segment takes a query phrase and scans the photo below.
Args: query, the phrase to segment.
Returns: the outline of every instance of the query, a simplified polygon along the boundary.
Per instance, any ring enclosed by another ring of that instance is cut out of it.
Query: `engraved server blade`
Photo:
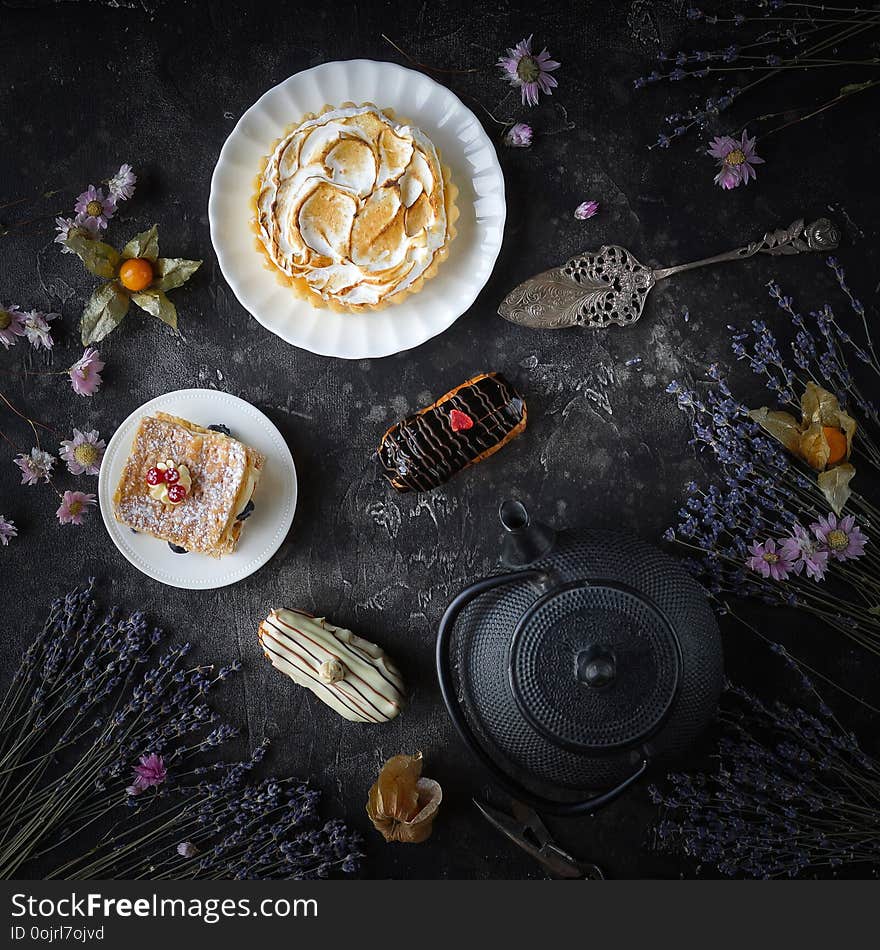
[[[648,293],[655,283],[653,271],[643,265],[626,249],[615,245],[606,245],[594,251],[587,251],[561,266],[542,272],[519,285],[504,298],[497,312],[512,323],[536,329],[558,329],[574,326],[601,328],[614,324],[624,326],[635,322],[641,315]]]
[[[512,323],[535,329],[559,329],[576,326],[600,329],[611,325],[626,326],[635,322],[642,314],[648,295],[657,282],[679,273],[711,264],[747,259],[760,253],[776,256],[793,255],[811,251],[829,251],[839,246],[840,232],[830,220],[821,218],[805,226],[802,218],[787,227],[766,232],[761,239],[729,251],[696,261],[664,268],[652,269],[642,264],[625,248],[615,245],[604,245],[597,250],[586,251],[562,265],[543,272],[525,281],[509,292],[498,308],[499,314]]]

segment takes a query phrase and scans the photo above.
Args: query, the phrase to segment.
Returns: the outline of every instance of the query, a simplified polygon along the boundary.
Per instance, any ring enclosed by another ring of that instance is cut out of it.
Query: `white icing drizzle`
[[[300,611],[281,609],[272,611],[259,628],[259,638],[265,654],[274,667],[311,691],[320,699],[350,722],[375,723],[389,721],[399,713],[404,701],[404,685],[399,672],[378,646],[357,636],[347,629],[335,627],[324,618],[316,618]]]
[[[270,259],[287,275],[304,278],[313,292],[349,305],[374,305],[410,287],[429,267],[448,239],[443,175],[436,149],[424,133],[414,126],[398,124],[372,106],[354,106],[332,110],[300,124],[278,144],[261,178],[258,206],[260,233]]]

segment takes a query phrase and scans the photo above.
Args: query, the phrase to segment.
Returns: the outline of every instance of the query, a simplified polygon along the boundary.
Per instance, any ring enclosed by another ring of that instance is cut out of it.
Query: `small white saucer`
[[[99,474],[98,495],[103,520],[113,542],[126,559],[148,577],[170,586],[187,589],[211,589],[233,584],[252,574],[269,561],[285,539],[293,520],[297,499],[297,474],[290,451],[277,428],[264,414],[242,399],[220,391],[203,389],[186,389],[165,394],[146,403],[130,415],[119,427],[109,442]],[[234,437],[263,453],[267,459],[255,497],[255,507],[242,532],[236,551],[220,559],[194,553],[175,554],[165,542],[137,533],[116,521],[113,515],[112,497],[124,467],[139,420],[157,411],[164,411],[204,426],[224,424]]]

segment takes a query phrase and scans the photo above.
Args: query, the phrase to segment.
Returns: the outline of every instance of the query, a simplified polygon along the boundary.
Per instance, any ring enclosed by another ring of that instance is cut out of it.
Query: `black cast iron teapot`
[[[705,593],[678,562],[632,536],[604,531],[573,534],[532,523],[521,501],[505,501],[499,515],[505,532],[501,562],[506,570],[472,584],[453,599],[440,622],[437,643],[437,670],[444,701],[458,733],[504,789],[533,806],[560,814],[589,813],[615,798],[643,774],[651,762],[680,754],[713,719],[722,685],[723,661],[719,631]]]

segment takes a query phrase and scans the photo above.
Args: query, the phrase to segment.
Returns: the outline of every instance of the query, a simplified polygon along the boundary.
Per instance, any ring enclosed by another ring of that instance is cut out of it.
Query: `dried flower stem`
[[[731,876],[773,878],[880,860],[880,762],[862,750],[854,734],[844,729],[797,661],[779,644],[769,646],[795,676],[815,711],[777,701],[767,703],[738,686],[728,686],[719,718],[723,731],[719,742],[718,769],[712,773],[670,774],[664,786],[651,788],[652,799],[663,808],[663,815],[655,830],[659,848],[680,851]]]
[[[445,69],[434,67],[419,61],[404,50],[384,33],[380,36],[406,59],[410,64],[422,71],[430,73],[452,75],[460,75],[475,74],[480,72],[479,68],[457,69]],[[492,122],[506,129],[515,124],[516,120],[512,119],[503,120],[496,117],[480,100],[468,93],[462,92],[458,94],[475,103],[487,116]],[[511,95],[510,90],[498,105],[503,105]]]
[[[721,478],[703,487],[691,482],[679,526],[667,535],[698,558],[691,564],[717,598],[733,594],[801,608],[873,653],[880,653],[880,551],[874,543],[857,555],[858,561],[828,561],[829,583],[820,583],[804,574],[790,574],[778,581],[745,569],[750,546],[769,537],[789,536],[793,524],[805,525],[826,515],[829,503],[816,482],[816,473],[789,454],[749,417],[748,409],[735,399],[717,367],[709,368],[711,386],[703,398],[673,382],[669,389],[691,418],[695,444],[712,452],[721,464]],[[774,335],[763,321],[752,321],[752,333],[733,332],[733,350],[738,359],[745,360],[781,403],[800,408],[794,394],[813,382],[856,408],[864,418],[855,435],[854,448],[872,471],[880,471],[880,417],[850,370],[848,355],[880,379],[880,369],[864,307],[846,283],[845,274],[833,257],[827,261],[862,326],[865,342],[857,342],[836,318],[829,305],[814,313],[809,325],[775,283],[769,284],[770,294],[796,330],[791,346],[794,369],[783,356]],[[869,498],[853,491],[847,503],[854,515],[871,528],[880,527],[880,510]]]
[[[741,87],[733,87],[717,99],[710,98],[704,107],[694,107],[684,114],[667,115],[666,120],[671,128],[668,134],[662,133],[648,148],[669,147],[672,141],[685,135],[696,126],[704,127],[721,112],[766,81],[793,69],[827,68],[838,65],[865,67],[880,65],[880,59],[873,57],[867,60],[843,58],[837,54],[837,47],[880,26],[880,14],[855,8],[851,11],[841,8],[842,12],[852,13],[852,17],[830,18],[823,23],[811,15],[773,18],[757,17],[737,17],[728,21],[723,18],[698,16],[713,24],[731,22],[735,24],[776,22],[789,25],[785,31],[757,38],[755,42],[736,45],[715,52],[687,53],[682,52],[673,57],[662,55],[661,62],[675,62],[676,67],[665,73],[656,71],[635,81],[636,88],[664,80],[676,81],[686,78],[702,78],[717,74],[743,72],[758,77]],[[804,43],[812,34],[813,43],[788,55],[766,55],[762,64],[754,61],[762,59],[741,51],[761,46]],[[696,68],[690,71],[681,67],[694,63]],[[797,31],[798,26],[812,24],[810,28]],[[712,65],[717,60],[723,61],[724,65]],[[827,58],[819,55],[828,51]]]
[[[317,823],[317,793],[289,778],[252,783],[248,776],[265,755],[266,743],[260,744],[248,760],[197,765],[204,753],[235,739],[238,731],[221,721],[205,702],[207,695],[239,667],[185,666],[189,645],[172,646],[160,654],[161,631],[149,629],[141,613],[125,617],[115,608],[104,614],[98,611],[90,584],[53,603],[46,623],[24,656],[0,707],[0,878],[14,877],[27,862],[46,855],[63,842],[90,841],[90,849],[57,868],[52,876],[148,877],[172,855],[172,867],[179,870],[175,855],[182,830],[198,836],[204,854],[180,872],[192,877],[324,877],[337,867],[353,872],[360,856],[356,838],[339,822]],[[147,752],[160,761],[159,784],[137,797],[126,791],[133,763]],[[93,829],[110,821],[110,828],[96,838]]]
[[[381,37],[414,66],[423,71],[446,74],[471,74],[479,72],[478,68],[458,69],[441,68],[431,66],[419,61],[405,51],[395,42],[382,32]]]

